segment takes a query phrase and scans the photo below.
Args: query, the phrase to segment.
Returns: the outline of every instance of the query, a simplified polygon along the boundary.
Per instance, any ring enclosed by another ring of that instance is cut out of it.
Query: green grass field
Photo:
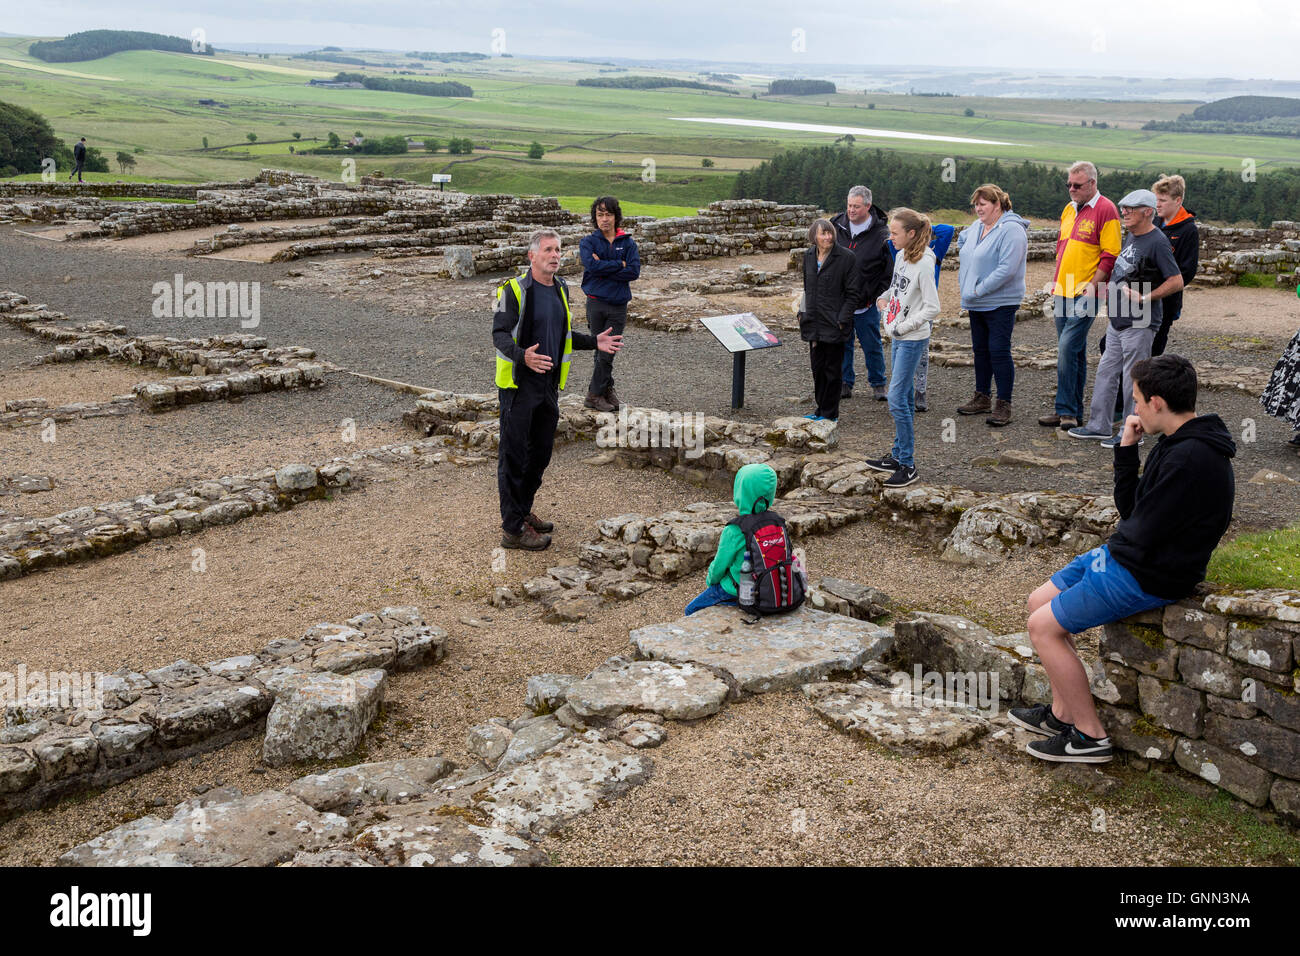
[[[989,157],[1064,164],[1085,156],[1103,167],[1143,168],[1155,173],[1176,168],[1241,168],[1243,159],[1253,159],[1261,173],[1276,165],[1300,165],[1300,141],[1287,138],[1144,132],[1138,127],[1148,119],[1174,119],[1188,104],[917,96],[851,93],[809,97],[750,97],[766,87],[766,78],[746,77],[736,84],[739,95],[687,90],[635,91],[574,86],[577,77],[598,75],[598,66],[502,57],[466,64],[428,64],[427,79],[453,78],[474,87],[474,98],[440,98],[377,91],[315,89],[306,83],[354,66],[219,52],[214,58],[139,50],[72,64],[48,65],[26,54],[31,38],[0,38],[0,99],[37,110],[69,144],[84,134],[111,159],[118,150],[141,150],[131,179],[203,181],[241,178],[270,165],[338,179],[341,157],[289,154],[288,147],[320,145],[331,130],[342,137],[404,135],[417,139],[470,137],[478,148],[470,157],[418,151],[396,156],[356,156],[358,170],[427,181],[430,173],[451,173],[453,189],[584,197],[612,193],[639,204],[694,207],[729,195],[735,172],[791,146],[830,144],[835,134],[679,122],[687,116],[821,124],[1005,141],[1009,146],[982,146],[856,136],[856,148],[887,148],[935,156]],[[526,159],[526,149],[536,139],[547,151],[541,160]],[[1081,128],[1079,120],[1106,122],[1114,129]],[[643,180],[646,159],[655,162],[654,181]],[[227,106],[200,106],[203,97]],[[95,180],[123,178],[111,173]]]
[[[1300,588],[1300,524],[1286,529],[1246,534],[1220,545],[1211,557],[1206,578],[1224,587],[1248,589],[1273,588]]]

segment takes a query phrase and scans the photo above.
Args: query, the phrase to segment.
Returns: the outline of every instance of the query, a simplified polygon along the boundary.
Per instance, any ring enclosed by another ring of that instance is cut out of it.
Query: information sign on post
[[[778,347],[782,344],[777,336],[773,333],[751,312],[702,318],[701,322],[733,357],[732,401],[730,406],[735,410],[743,407],[746,354],[750,351]]]

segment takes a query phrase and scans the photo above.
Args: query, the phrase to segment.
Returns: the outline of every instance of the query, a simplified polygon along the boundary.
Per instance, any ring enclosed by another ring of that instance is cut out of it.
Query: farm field
[[[441,151],[357,156],[358,170],[421,180],[434,173],[451,173],[456,189],[585,197],[614,191],[632,202],[692,208],[730,194],[734,174],[788,147],[835,142],[835,133],[681,121],[722,117],[752,123],[792,123],[993,141],[1006,146],[855,135],[854,148],[882,148],[940,157],[949,155],[1064,164],[1085,155],[1104,167],[1150,169],[1236,168],[1250,158],[1261,173],[1275,166],[1300,164],[1300,144],[1290,138],[1145,132],[1139,126],[1150,119],[1173,119],[1190,108],[1186,103],[1086,101],[841,92],[829,96],[753,98],[766,89],[767,78],[747,75],[734,82],[735,94],[686,89],[644,91],[575,86],[576,79],[610,72],[590,63],[500,57],[469,63],[426,62],[415,78],[454,79],[474,87],[474,98],[440,98],[382,91],[310,87],[309,79],[328,79],[341,70],[386,74],[409,63],[394,54],[364,53],[366,60],[388,58],[391,69],[219,51],[213,58],[139,50],[55,67],[27,55],[32,38],[0,39],[0,100],[37,110],[67,143],[84,135],[110,159],[121,149],[136,156],[132,178],[152,180],[228,180],[250,175],[269,165],[330,177],[340,175],[340,156],[298,153],[323,144],[328,132],[440,140]],[[473,155],[451,156],[444,146],[451,137],[468,137],[476,146]],[[534,140],[546,150],[542,160],[526,158]],[[682,78],[704,80],[702,74],[681,72]],[[1079,123],[1107,123],[1106,130]]]

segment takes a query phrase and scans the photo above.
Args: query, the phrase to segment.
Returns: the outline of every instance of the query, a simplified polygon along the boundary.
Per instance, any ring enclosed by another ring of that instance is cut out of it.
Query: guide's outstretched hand
[[[617,352],[622,348],[623,335],[615,335],[611,326],[601,333],[597,335],[597,348],[601,351],[612,354]]]
[[[524,359],[525,363],[530,370],[539,373],[544,373],[550,370],[554,364],[552,359],[549,355],[538,352],[539,344],[534,344],[525,351]]]

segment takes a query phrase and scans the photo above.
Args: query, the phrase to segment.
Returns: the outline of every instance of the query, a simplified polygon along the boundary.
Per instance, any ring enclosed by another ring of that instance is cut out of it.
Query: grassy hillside
[[[83,135],[110,157],[120,149],[135,153],[137,179],[233,179],[272,165],[334,178],[340,174],[339,157],[290,155],[289,150],[320,145],[328,133],[433,138],[469,137],[479,147],[470,157],[415,151],[402,156],[357,156],[357,168],[426,181],[431,172],[451,172],[455,189],[585,196],[611,192],[642,203],[694,206],[729,194],[734,174],[789,146],[831,143],[835,134],[681,123],[683,117],[720,117],[847,126],[1004,141],[1008,146],[974,146],[856,136],[856,144],[940,156],[979,156],[1064,164],[1084,156],[1104,167],[1140,168],[1156,173],[1176,167],[1240,169],[1243,157],[1251,157],[1262,174],[1272,165],[1300,165],[1300,144],[1283,138],[1150,132],[1138,128],[1149,119],[1174,119],[1189,108],[1187,103],[1119,103],[839,93],[827,97],[750,97],[766,89],[767,77],[747,76],[735,84],[740,96],[688,89],[626,90],[575,86],[577,78],[599,76],[598,65],[508,58],[460,64],[426,63],[412,78],[457,80],[474,87],[474,99],[436,98],[381,91],[316,89],[307,80],[333,77],[338,66],[308,60],[217,52],[212,58],[138,50],[75,64],[76,70],[50,66],[26,55],[32,38],[0,38],[0,99],[40,111],[67,143]],[[527,160],[526,149],[536,139],[547,150],[542,160]],[[655,162],[655,182],[642,181],[645,159]],[[1107,130],[1079,126],[1079,119],[1109,123]],[[201,97],[227,106],[200,106]],[[368,62],[386,56],[365,52]]]

